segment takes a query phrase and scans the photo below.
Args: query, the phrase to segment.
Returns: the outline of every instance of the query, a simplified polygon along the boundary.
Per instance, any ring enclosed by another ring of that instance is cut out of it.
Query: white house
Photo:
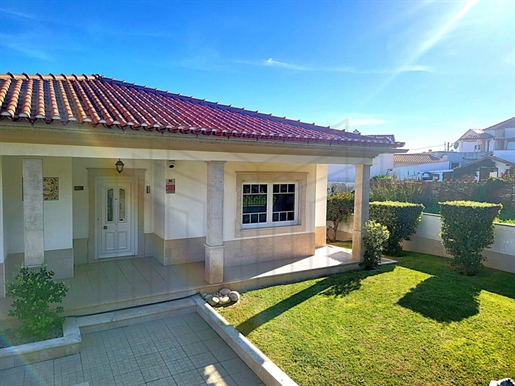
[[[17,75],[9,73],[0,76],[0,293],[3,297],[6,267],[20,261],[29,267],[45,263],[61,278],[73,277],[75,266],[123,256],[133,258],[153,256],[162,265],[204,261],[206,283],[222,283],[224,267],[314,254],[315,247],[325,245],[327,164],[350,164],[356,167],[356,213],[354,258],[361,257],[361,228],[367,218],[370,167],[378,154],[395,152],[403,143],[341,131],[138,86],[97,75]]]
[[[464,133],[456,142],[459,152],[478,152],[489,153],[494,156],[511,162],[515,162],[515,116],[504,121],[484,129],[478,130],[471,129]]]

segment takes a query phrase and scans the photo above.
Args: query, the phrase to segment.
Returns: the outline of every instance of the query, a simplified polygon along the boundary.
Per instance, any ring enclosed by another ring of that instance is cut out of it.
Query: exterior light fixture
[[[120,158],[115,164],[116,168],[116,171],[117,169],[118,173],[121,173],[122,172],[124,168],[124,164],[121,160]]]

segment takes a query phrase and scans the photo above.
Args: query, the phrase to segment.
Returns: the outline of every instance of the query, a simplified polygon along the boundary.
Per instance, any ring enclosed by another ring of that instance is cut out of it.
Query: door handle
[[[103,228],[104,230],[108,228],[106,224]]]

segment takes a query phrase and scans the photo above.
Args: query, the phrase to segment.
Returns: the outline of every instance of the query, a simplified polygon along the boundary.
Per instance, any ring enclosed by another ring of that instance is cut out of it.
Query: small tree
[[[417,225],[419,224],[424,206],[421,204],[417,204],[402,202],[386,201],[384,202],[371,202],[369,207],[370,209],[370,219],[375,221],[387,227],[390,234],[386,246],[385,253],[391,256],[400,256],[402,252],[402,248],[400,244],[401,240],[409,240],[411,235],[415,233]]]
[[[332,240],[330,236],[328,231],[327,238],[331,241],[336,241],[338,227],[341,222],[346,222],[354,210],[354,193],[336,193],[328,195],[327,200],[327,208],[326,219],[333,222],[333,226],[332,229],[334,233],[334,237]]]
[[[62,325],[64,318],[57,315],[63,312],[63,308],[59,306],[52,309],[49,304],[56,303],[61,303],[67,292],[68,288],[62,283],[56,282],[52,280],[54,273],[53,271],[48,271],[44,265],[39,268],[30,268],[25,266],[20,268],[20,272],[15,278],[13,283],[7,282],[7,296],[15,298],[8,313],[9,316],[15,317],[20,321],[21,325],[16,332],[18,338],[25,340],[43,340],[48,339],[54,330]]]
[[[385,247],[390,234],[386,226],[384,226],[372,220],[367,222],[365,225],[365,235],[363,238],[363,244],[364,250],[363,261],[359,264],[368,270],[376,268],[379,264],[381,260],[384,247]]]
[[[453,256],[452,264],[457,270],[466,275],[473,275],[477,274],[485,257],[480,254],[481,251],[492,244],[494,240],[494,228],[493,221],[499,213],[502,208],[502,204],[483,203],[468,201],[451,201],[439,203],[440,207],[442,225],[441,230],[442,243],[449,254]]]

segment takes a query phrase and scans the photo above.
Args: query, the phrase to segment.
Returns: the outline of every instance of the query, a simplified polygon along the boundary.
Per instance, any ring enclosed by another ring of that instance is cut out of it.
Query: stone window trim
[[[236,172],[236,211],[235,238],[244,238],[293,233],[301,233],[306,231],[306,198],[307,182],[308,172]],[[289,183],[293,182],[297,183],[298,225],[279,225],[267,227],[242,229],[242,204],[243,184],[248,183],[264,183],[268,184],[275,183]]]

